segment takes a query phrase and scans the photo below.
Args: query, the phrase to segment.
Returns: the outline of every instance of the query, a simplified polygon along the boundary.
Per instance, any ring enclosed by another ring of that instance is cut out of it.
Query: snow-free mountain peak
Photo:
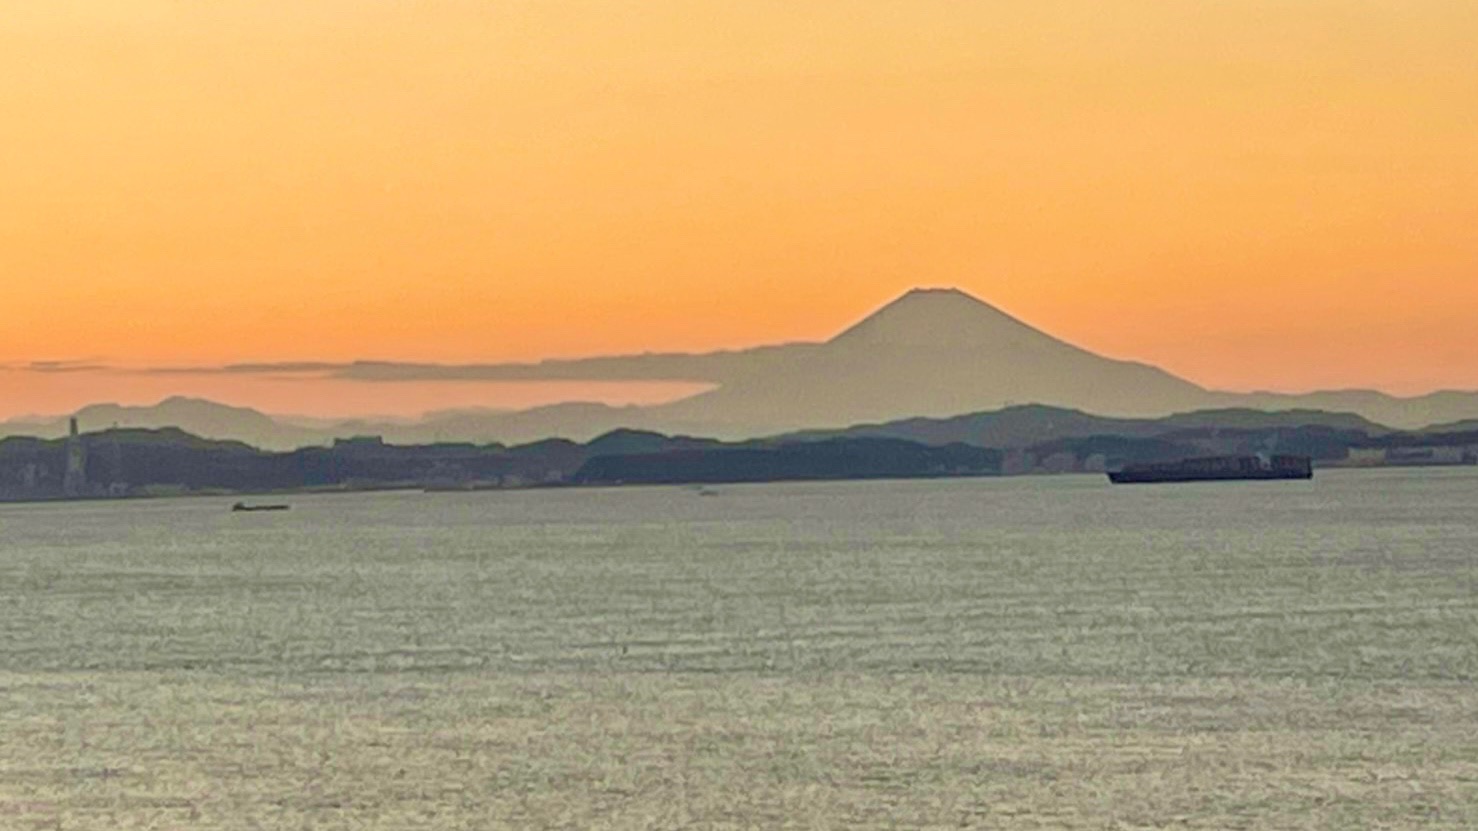
[[[1076,350],[1072,346],[1040,331],[988,303],[958,289],[950,288],[916,288],[900,296],[831,340],[829,345],[859,348],[931,348],[994,350]]]

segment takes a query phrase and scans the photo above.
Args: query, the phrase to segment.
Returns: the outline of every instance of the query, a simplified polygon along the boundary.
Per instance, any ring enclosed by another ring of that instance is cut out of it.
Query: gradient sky
[[[644,401],[655,392],[429,384],[400,390],[331,388],[306,382],[25,369],[31,361],[76,360],[128,367],[272,360],[500,361],[652,350],[701,350],[829,336],[911,286],[958,286],[1056,335],[1111,356],[1149,361],[1212,388],[1301,390],[1362,385],[1405,394],[1478,383],[1478,4],[1454,0],[1074,3],[937,0],[621,0],[488,2],[50,0],[7,5],[0,31],[0,366],[0,415],[66,409],[94,399],[141,401],[180,391],[295,412],[409,412],[428,407],[586,397]]]

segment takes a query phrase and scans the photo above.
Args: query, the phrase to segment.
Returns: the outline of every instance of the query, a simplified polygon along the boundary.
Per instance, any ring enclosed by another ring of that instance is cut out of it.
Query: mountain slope
[[[1206,390],[1151,366],[1104,358],[1047,335],[966,294],[953,290],[914,290],[824,344],[766,372],[734,376],[716,390],[652,410],[658,419],[706,424],[724,434],[836,426],[914,416],[939,417],[1029,403],[1081,409],[1107,415],[1146,416],[1195,409],[1211,400]]]

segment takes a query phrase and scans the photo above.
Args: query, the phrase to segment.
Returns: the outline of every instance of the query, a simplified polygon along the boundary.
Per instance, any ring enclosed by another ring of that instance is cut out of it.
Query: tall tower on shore
[[[87,488],[86,463],[86,449],[80,437],[77,417],[70,420],[66,451],[67,455],[65,472],[63,482],[63,490],[66,496],[73,497],[85,495]]]

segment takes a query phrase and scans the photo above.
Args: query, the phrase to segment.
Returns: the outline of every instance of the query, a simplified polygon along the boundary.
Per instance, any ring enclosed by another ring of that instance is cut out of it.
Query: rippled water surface
[[[1094,477],[735,486],[710,499],[680,488],[293,497],[290,513],[235,514],[219,499],[0,506],[0,828],[860,827],[1474,827],[1478,811],[1478,472],[1471,470],[1322,472],[1316,481],[1115,488]]]

